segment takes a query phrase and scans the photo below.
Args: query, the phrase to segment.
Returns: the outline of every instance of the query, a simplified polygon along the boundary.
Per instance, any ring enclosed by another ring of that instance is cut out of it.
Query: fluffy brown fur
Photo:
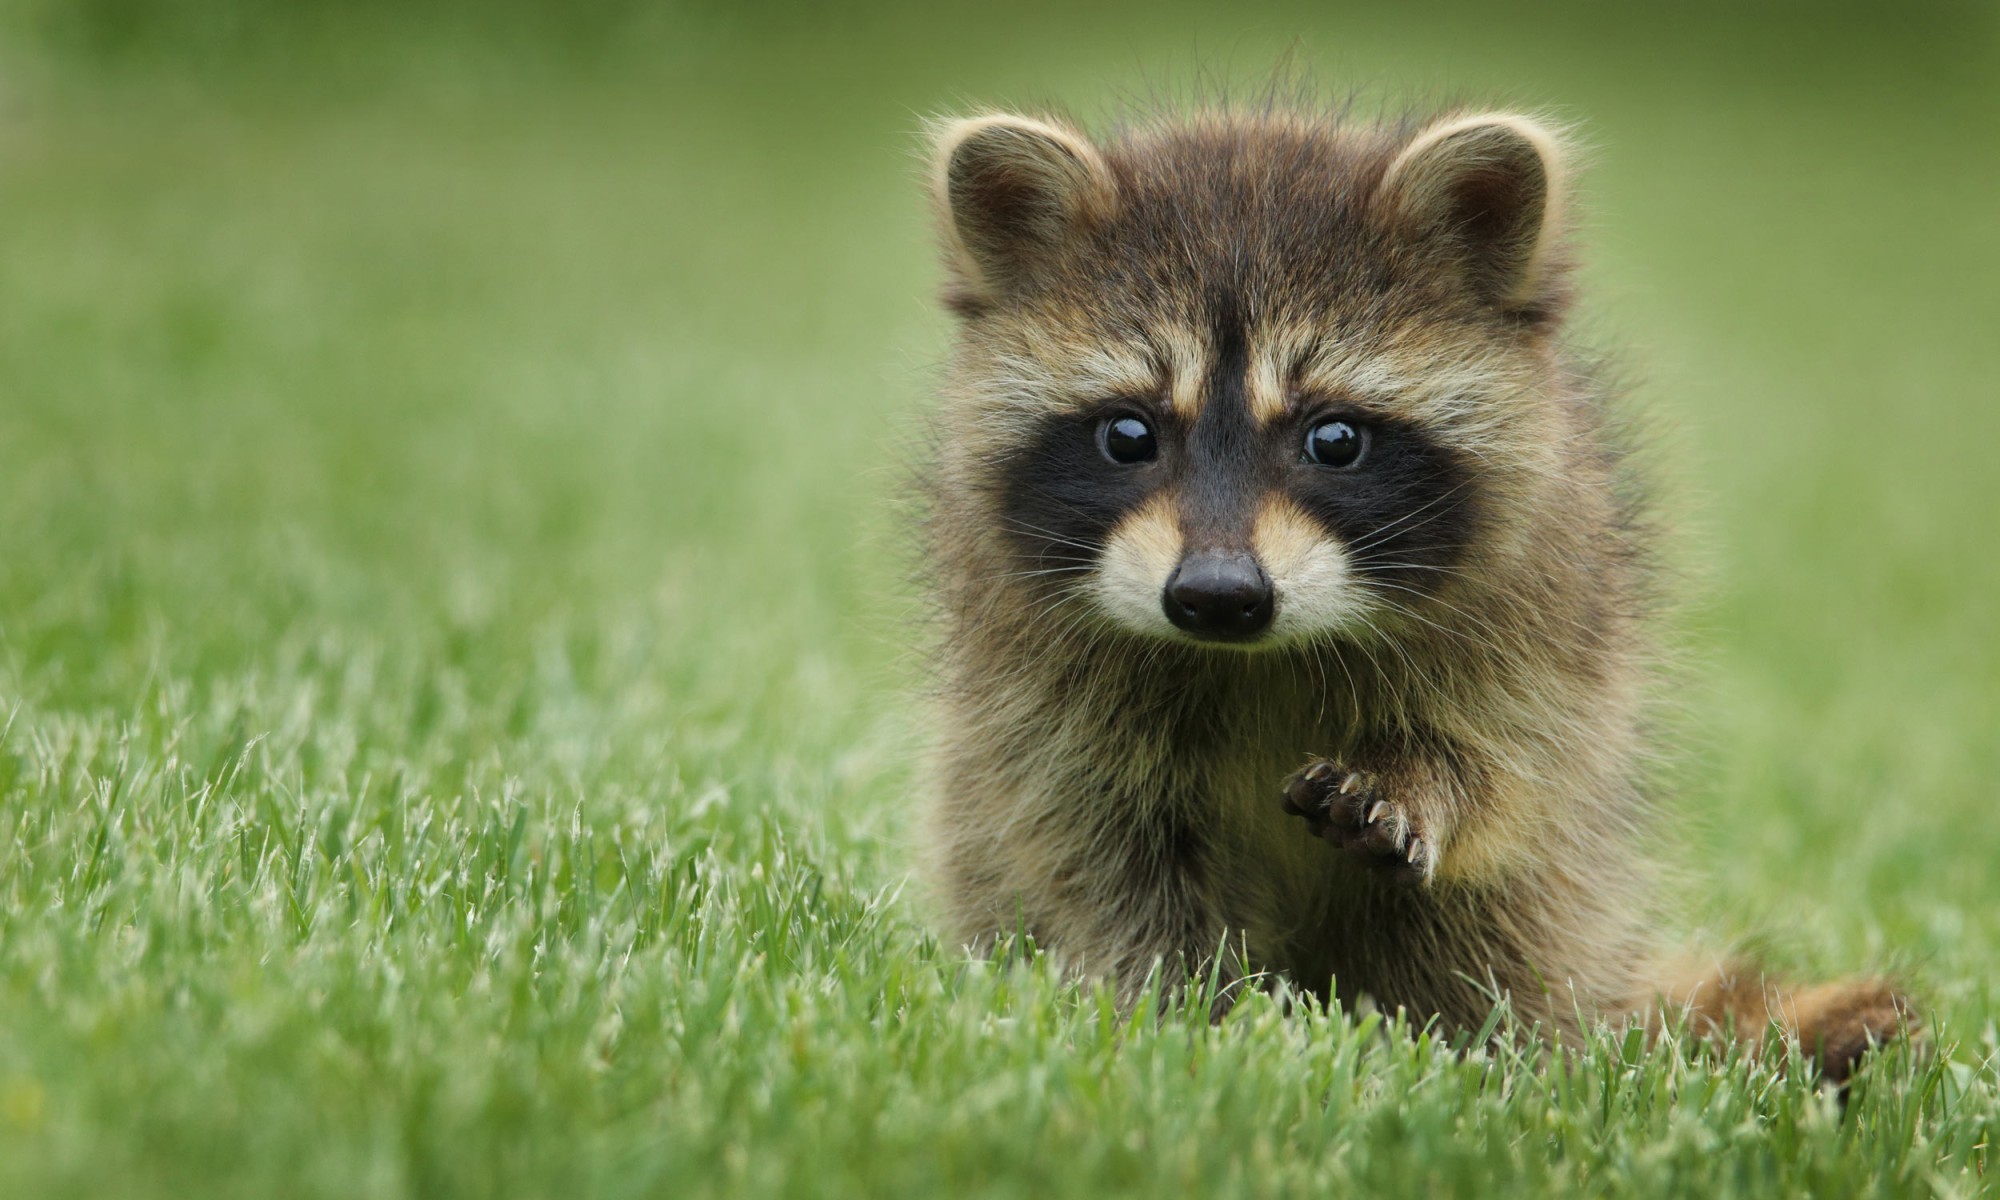
[[[962,319],[938,414],[927,540],[945,621],[929,845],[949,932],[977,946],[1020,928],[1080,971],[1135,984],[1155,968],[1283,973],[1301,986],[1476,1028],[1500,994],[1546,1031],[1688,1004],[1700,1029],[1789,1027],[1837,1078],[1908,1012],[1896,991],[1875,982],[1790,992],[1734,966],[1688,977],[1667,966],[1655,904],[1659,832],[1641,785],[1651,661],[1649,545],[1598,384],[1559,338],[1571,291],[1562,138],[1542,121],[1463,111],[1376,125],[1308,112],[1259,111],[1145,121],[1096,143],[1062,120],[995,113],[936,125],[934,187],[948,275],[946,302]],[[1313,459],[1310,439],[1335,419],[1365,431],[1368,458],[1337,467]],[[1225,581],[1173,607],[1197,568]]]

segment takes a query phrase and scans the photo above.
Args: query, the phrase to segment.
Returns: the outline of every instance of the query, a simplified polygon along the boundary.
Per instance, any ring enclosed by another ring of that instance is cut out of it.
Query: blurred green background
[[[1987,3],[1866,5],[827,4],[294,3],[8,0],[0,10],[0,1183],[7,1194],[1159,1194],[1328,1188],[1870,1192],[1977,1188],[1995,1128],[1993,997],[2000,940],[2000,472],[2000,206],[2000,10]],[[1775,960],[1817,972],[1899,965],[1922,983],[1949,1054],[1840,1126],[1794,1081],[1649,1108],[1657,1074],[1606,1071],[1603,1097],[1480,1092],[1479,1067],[1382,1047],[1345,1024],[1248,1011],[1221,1031],[1126,1029],[1034,969],[991,977],[925,937],[908,836],[921,638],[898,499],[931,368],[943,352],[916,130],[923,115],[986,104],[1059,105],[1088,122],[1136,101],[1258,86],[1281,64],[1374,102],[1474,97],[1576,120],[1590,149],[1584,342],[1614,352],[1648,418],[1691,601],[1679,641],[1690,671],[1671,826],[1690,843],[1687,929],[1767,938]]]

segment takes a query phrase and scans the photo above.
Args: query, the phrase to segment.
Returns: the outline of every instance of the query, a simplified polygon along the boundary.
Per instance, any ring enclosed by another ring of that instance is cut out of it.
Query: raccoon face
[[[940,129],[937,186],[952,277],[948,301],[967,321],[957,366],[962,430],[946,442],[960,478],[976,478],[1016,581],[1135,634],[1247,648],[1367,632],[1446,590],[1475,540],[1492,536],[1525,467],[1531,475],[1542,405],[1519,403],[1549,368],[1541,348],[1559,300],[1547,264],[1556,175],[1552,138],[1525,118],[1486,115],[1440,122],[1410,138],[1294,122],[1218,120],[1141,134],[1101,151],[1064,126],[1025,118],[989,115]]]
[[[1171,637],[1245,644],[1364,626],[1384,590],[1428,591],[1456,560],[1474,511],[1463,466],[1420,429],[1342,394],[1295,393],[1283,409],[1259,420],[1245,401],[1241,340],[1218,356],[1204,403],[1191,415],[1144,394],[1112,395],[1041,417],[1033,434],[999,463],[1001,519],[1019,556],[1054,579],[1069,574],[1101,612],[1131,630]]]

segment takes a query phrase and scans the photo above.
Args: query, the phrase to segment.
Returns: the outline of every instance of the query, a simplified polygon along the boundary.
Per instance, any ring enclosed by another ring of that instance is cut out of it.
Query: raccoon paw
[[[1320,758],[1293,775],[1283,788],[1284,811],[1304,818],[1311,832],[1351,854],[1387,877],[1408,882],[1426,882],[1437,868],[1436,844],[1404,807],[1380,795],[1374,774],[1351,769]]]

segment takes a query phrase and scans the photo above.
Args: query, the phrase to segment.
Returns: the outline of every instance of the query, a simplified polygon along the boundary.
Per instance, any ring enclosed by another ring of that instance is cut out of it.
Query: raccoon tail
[[[1806,1056],[1816,1061],[1822,1078],[1835,1086],[1847,1083],[1862,1056],[1873,1047],[1922,1030],[1911,997],[1895,979],[1877,976],[1801,985],[1771,976],[1753,959],[1716,960],[1687,957],[1663,967],[1648,1018],[1657,1032],[1685,1014],[1689,1031],[1714,1043],[1758,1037],[1761,1049],[1781,1048],[1785,1039],[1795,1039]]]

